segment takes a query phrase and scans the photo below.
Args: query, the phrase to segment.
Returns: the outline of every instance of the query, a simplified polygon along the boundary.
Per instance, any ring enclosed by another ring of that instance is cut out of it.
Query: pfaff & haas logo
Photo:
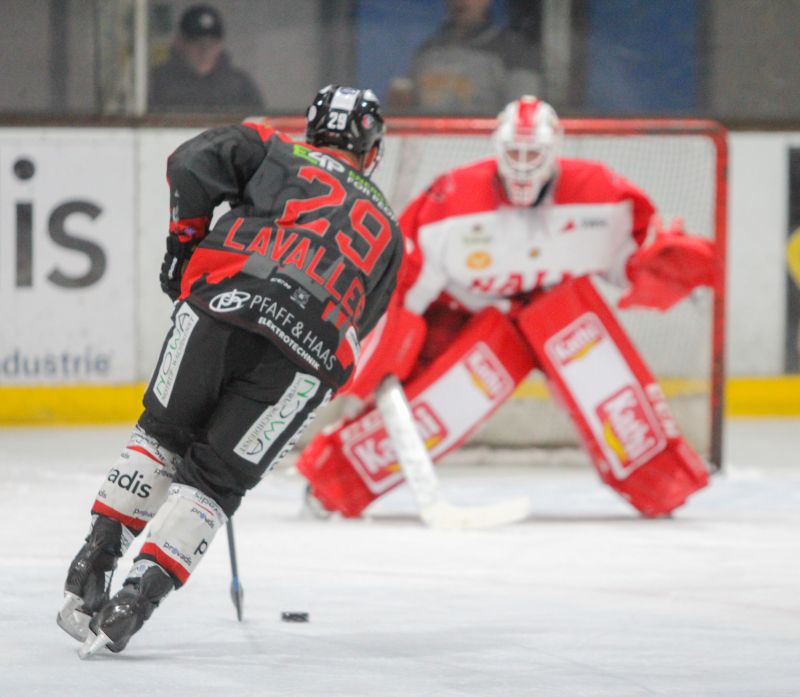
[[[401,480],[402,476],[396,454],[382,421],[376,420],[374,428],[368,429],[362,434],[344,445],[344,450],[347,457],[356,467],[366,485],[374,493],[380,493],[389,489]],[[427,403],[417,403],[412,406],[412,412],[418,429],[429,451],[436,447],[447,435],[446,427]]]
[[[218,313],[225,313],[237,311],[244,307],[251,297],[250,293],[234,289],[217,295],[209,302],[210,309]]]
[[[663,449],[666,444],[666,439],[643,395],[631,385],[627,385],[597,405],[596,412],[602,426],[603,439],[627,473],[646,462]]]
[[[550,339],[547,343],[547,352],[558,366],[565,366],[584,357],[604,339],[605,332],[598,318],[592,313],[586,313],[580,317]]]

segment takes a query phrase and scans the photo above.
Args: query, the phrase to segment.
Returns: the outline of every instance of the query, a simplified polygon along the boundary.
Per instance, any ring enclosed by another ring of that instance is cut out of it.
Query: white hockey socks
[[[173,484],[169,489],[167,500],[161,507],[148,529],[147,538],[137,558],[146,557],[155,561],[175,578],[179,585],[184,584],[202,559],[208,547],[219,529],[227,522],[227,517],[218,504],[212,499],[193,487],[181,484]]]
[[[179,455],[166,449],[137,425],[124,449],[108,474],[98,493],[91,513],[104,515],[119,521],[137,535],[155,515],[166,498],[169,487],[175,475],[177,466],[181,460]]]

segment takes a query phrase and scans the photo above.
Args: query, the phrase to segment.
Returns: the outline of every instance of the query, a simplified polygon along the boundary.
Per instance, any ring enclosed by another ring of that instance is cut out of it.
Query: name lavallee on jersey
[[[223,243],[223,247],[238,252],[254,253],[269,258],[283,267],[293,266],[300,270],[313,282],[323,287],[333,300],[329,301],[322,316],[333,322],[338,329],[346,320],[351,324],[357,323],[365,307],[365,289],[359,277],[354,277],[346,288],[337,287],[337,282],[346,268],[344,260],[339,259],[326,271],[318,273],[319,266],[325,255],[325,248],[319,245],[312,245],[312,240],[280,226],[263,226],[255,234],[240,230],[243,219],[239,218],[232,226]]]

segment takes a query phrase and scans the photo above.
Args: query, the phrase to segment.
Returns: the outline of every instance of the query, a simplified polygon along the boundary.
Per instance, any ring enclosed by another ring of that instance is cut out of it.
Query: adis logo
[[[602,425],[602,438],[612,451],[623,468],[625,475],[651,458],[665,448],[666,440],[643,396],[631,385],[627,385],[599,404],[596,409],[596,413]]]

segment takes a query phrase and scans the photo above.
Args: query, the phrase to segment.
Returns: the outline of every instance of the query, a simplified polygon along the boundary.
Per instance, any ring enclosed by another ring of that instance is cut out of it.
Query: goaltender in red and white
[[[434,462],[464,442],[512,393],[533,368],[543,371],[558,400],[565,406],[600,477],[645,516],[666,515],[709,482],[706,465],[681,435],[658,383],[589,278],[595,273],[625,290],[619,307],[641,306],[664,310],[686,297],[696,287],[713,283],[713,243],[675,228],[662,230],[653,204],[642,190],[599,162],[558,157],[563,132],[553,107],[538,98],[525,95],[502,110],[493,137],[496,156],[448,171],[407,206],[400,219],[407,249],[401,280],[386,315],[369,338],[349,392],[366,401],[361,414],[330,425],[310,442],[298,458],[298,470],[309,480],[308,493],[326,509],[352,518],[403,480],[380,414],[370,398],[385,375],[401,379],[417,424]]]

